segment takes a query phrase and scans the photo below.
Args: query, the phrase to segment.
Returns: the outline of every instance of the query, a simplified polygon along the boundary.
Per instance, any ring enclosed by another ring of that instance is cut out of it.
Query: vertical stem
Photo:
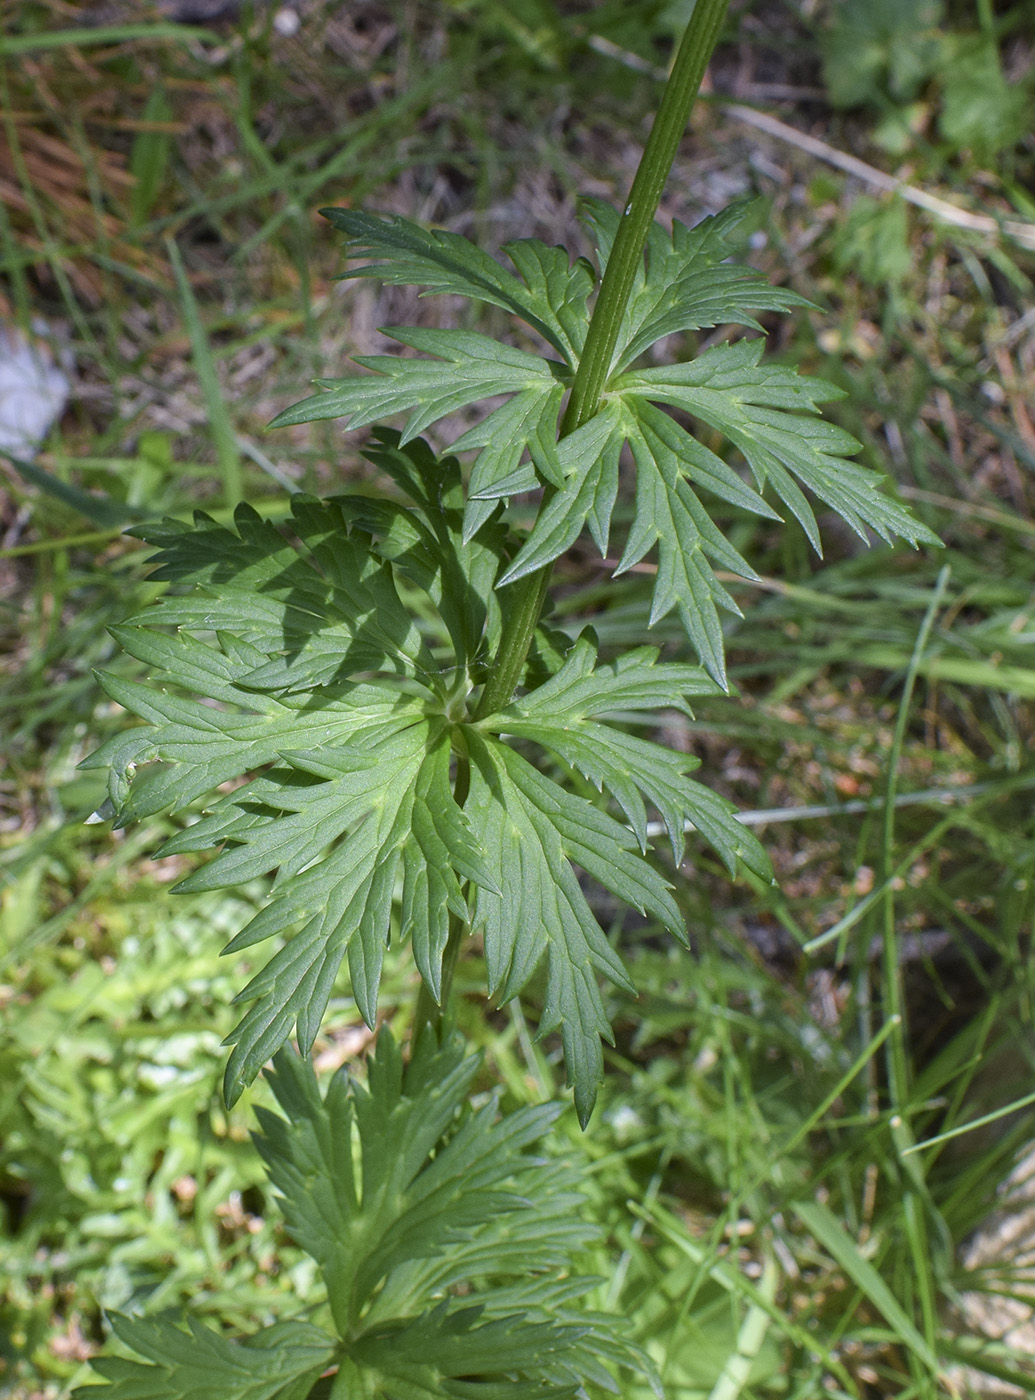
[[[728,7],[728,0],[696,0],[635,176],[603,277],[560,431],[561,438],[573,432],[596,414],[605,388],[627,303],[656,210]],[[509,703],[520,679],[548,590],[552,567],[548,566],[517,582],[507,632],[502,641],[473,716],[477,720]],[[464,931],[464,922],[451,915],[448,941],[443,953],[440,1004],[422,983],[416,1013],[416,1036],[428,1025],[439,1034]],[[466,800],[470,773],[466,757],[458,767],[454,793],[459,806]]]
[[[728,8],[728,0],[697,0],[672,68],[624,210],[604,274],[562,426],[561,437],[573,431],[597,413],[632,286],[654,216]]]
[[[604,391],[623,317],[653,218],[726,13],[729,0],[697,0],[660,102],[606,266],[559,436],[567,436],[596,414]],[[552,565],[515,582],[516,597],[507,635],[503,638],[475,712],[477,720],[508,704],[519,681],[548,589]]]
[[[440,1037],[443,1019],[450,1000],[453,978],[463,936],[467,927],[466,921],[451,912],[449,918],[449,931],[442,958],[440,984],[440,996],[438,1002],[422,978],[418,995],[414,1026],[414,1043],[418,1040],[426,1027],[430,1027]],[[470,787],[470,761],[466,754],[458,755],[453,788],[454,799],[461,808],[466,802]]]

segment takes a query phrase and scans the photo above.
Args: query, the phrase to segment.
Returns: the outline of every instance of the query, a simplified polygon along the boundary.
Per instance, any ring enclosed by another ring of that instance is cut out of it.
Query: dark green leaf
[[[320,1329],[296,1320],[275,1324],[241,1342],[233,1341],[191,1319],[188,1330],[163,1317],[135,1318],[112,1314],[111,1323],[118,1338],[146,1361],[107,1357],[92,1362],[93,1368],[110,1383],[103,1391],[104,1400],[274,1400],[302,1400],[334,1356],[335,1341]],[[75,1392],[76,1400],[93,1400],[99,1393],[96,1388],[83,1387]]]
[[[457,294],[507,309],[538,331],[558,353],[567,356],[581,345],[579,323],[586,321],[585,302],[592,285],[592,271],[581,259],[565,273],[566,253],[529,239],[509,244],[506,250],[526,282],[520,281],[469,240],[444,230],[429,230],[402,218],[386,220],[348,209],[325,209],[320,212],[337,228],[348,235],[347,254],[350,258],[368,257],[373,261],[342,274],[347,278],[374,277],[388,284],[425,286],[429,291]]]
[[[479,1061],[464,1057],[458,1038],[438,1047],[432,1034],[423,1035],[408,1066],[387,1031],[381,1032],[365,1085],[341,1072],[322,1097],[310,1065],[286,1050],[277,1057],[272,1084],[283,1117],[262,1109],[256,1141],[294,1237],[320,1264],[337,1330],[345,1341],[340,1362],[386,1396],[500,1396],[535,1394],[574,1396],[581,1378],[601,1373],[601,1362],[637,1366],[641,1360],[609,1320],[592,1314],[585,1322],[578,1303],[591,1281],[568,1278],[572,1256],[594,1238],[597,1230],[581,1221],[573,1169],[532,1155],[560,1111],[557,1104],[526,1108],[501,1118],[492,1100],[474,1111],[464,1103]]]
[[[781,366],[759,366],[763,346],[761,340],[742,340],[733,345],[715,347],[686,364],[623,374],[613,386],[625,399],[642,397],[683,409],[718,430],[745,455],[760,489],[768,483],[797,517],[818,551],[821,546],[814,516],[792,479],[792,474],[830,506],[865,540],[867,525],[887,540],[895,532],[912,543],[938,543],[937,538],[905,509],[879,491],[881,477],[847,459],[860,449],[857,440],[844,430],[815,416],[817,403],[842,396],[840,390],[825,381],[803,376]]]

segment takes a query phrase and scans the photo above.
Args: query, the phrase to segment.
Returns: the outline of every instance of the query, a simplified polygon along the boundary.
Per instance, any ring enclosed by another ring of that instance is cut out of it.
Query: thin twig
[[[989,235],[1003,234],[1026,248],[1035,250],[1035,224],[1013,219],[998,219],[988,215],[974,213],[886,173],[867,163],[789,125],[767,114],[739,104],[723,104],[723,111],[738,120],[820,159],[876,188],[899,195],[908,202],[932,214],[937,218],[956,227]]]
[[[737,820],[743,825],[752,826],[820,819],[880,811],[886,802],[882,796],[869,799],[858,799],[842,803],[807,805],[749,811],[737,813]],[[992,790],[995,785],[990,782],[948,788],[936,787],[895,795],[894,805],[896,809],[913,805],[949,805],[963,802]],[[650,822],[646,832],[651,838],[663,836],[667,829],[662,822]],[[692,822],[687,822],[684,829],[689,833],[697,829]],[[1029,784],[1035,787],[1035,775]]]
[[[1027,249],[1035,250],[1035,223],[975,213],[889,174],[855,157],[768,114],[738,103],[724,103],[721,108],[725,114],[821,160],[875,188],[899,195],[908,202],[950,225],[986,235],[1004,235]],[[664,81],[666,72],[638,56],[599,36],[592,35],[587,40],[590,47],[631,69]]]

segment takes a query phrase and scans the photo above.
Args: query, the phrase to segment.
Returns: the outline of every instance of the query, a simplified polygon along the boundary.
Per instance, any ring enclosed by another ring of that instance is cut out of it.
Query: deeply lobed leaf
[[[403,450],[389,433],[380,448],[416,502],[404,519],[411,539],[402,559],[374,519],[350,518],[348,503],[295,501],[296,548],[248,509],[238,511],[236,533],[203,518],[196,532],[173,522],[143,532],[158,543],[161,575],[196,587],[191,595],[166,598],[118,631],[124,647],[192,697],[113,677],[102,679],[110,695],[152,727],[117,737],[88,760],[93,767],[108,764],[111,814],[122,824],[170,806],[179,811],[211,793],[207,814],[168,841],[162,854],[222,849],[180,885],[185,890],[222,888],[275,872],[271,900],[229,946],[234,950],[295,931],[237,998],[249,1007],[232,1035],[224,1092],[231,1103],[295,1027],[303,1048],[314,1040],[343,958],[348,957],[354,995],[372,1025],[398,881],[403,911],[395,929],[410,942],[425,981],[436,989],[450,914],[465,914],[465,882],[490,877],[448,783],[452,731],[442,712],[454,683],[435,659],[396,592],[395,570],[415,575],[441,604],[441,617],[462,677],[475,652],[490,644],[500,616],[481,596],[498,564],[490,546],[460,541],[461,513],[433,509],[441,498],[448,505],[449,463],[440,466],[422,444]],[[394,561],[379,558],[373,535]]]
[[[298,1321],[275,1323],[241,1342],[231,1340],[191,1319],[186,1329],[168,1318],[135,1318],[113,1314],[110,1319],[116,1336],[144,1361],[105,1356],[92,1362],[93,1369],[110,1384],[98,1390],[105,1400],[274,1400],[304,1400],[334,1355],[335,1340],[320,1329]],[[96,1400],[98,1387],[84,1387],[74,1392],[76,1400]]]
[[[821,543],[814,515],[792,478],[796,477],[865,539],[867,525],[887,540],[895,532],[912,543],[938,544],[938,539],[905,509],[879,491],[880,476],[848,460],[861,446],[848,432],[815,416],[818,404],[841,396],[843,392],[827,382],[778,366],[760,366],[762,342],[742,340],[733,345],[717,346],[685,364],[628,373],[617,379],[614,386],[625,402],[652,400],[686,411],[721,432],[744,455],[760,488],[769,485],[799,520],[818,552]]]
[[[305,1400],[311,1392],[394,1400],[464,1398],[471,1400],[576,1400],[589,1384],[615,1393],[614,1369],[631,1368],[657,1384],[649,1359],[626,1337],[618,1319],[585,1309],[583,1297],[595,1281],[572,1275],[574,1257],[597,1239],[599,1228],[583,1221],[576,1172],[571,1166],[541,1157],[541,1143],[561,1109],[554,1103],[500,1116],[494,1099],[474,1109],[467,1099],[480,1063],[454,1037],[439,1045],[431,1032],[422,1036],[407,1065],[388,1031],[382,1030],[364,1082],[342,1070],[322,1093],[310,1063],[286,1049],[277,1055],[271,1081],[279,1112],[260,1109],[256,1144],[294,1240],[317,1262],[326,1291],[334,1331],[295,1321],[275,1324],[242,1341],[231,1340],[192,1320],[185,1326],[165,1318],[114,1318],[115,1333],[141,1360],[104,1358],[94,1368],[110,1383],[101,1400]],[[93,1391],[79,1390],[74,1400],[88,1400]]]
[[[686,776],[700,761],[599,721],[599,716],[617,711],[653,710],[662,707],[688,709],[684,696],[716,694],[718,688],[699,667],[658,663],[656,648],[637,648],[612,664],[597,666],[595,648],[587,637],[578,640],[555,677],[488,720],[485,727],[533,742],[552,751],[597,786],[610,792],[624,813],[644,852],[647,848],[647,800],[663,817],[677,866],[682,857],[686,828],[694,826],[708,839],[733,875],[741,861],[763,880],[773,878],[769,860],[759,841],[736,819],[734,806]]]
[[[550,653],[553,675],[501,712],[471,726],[463,700],[473,671],[504,625],[490,586],[506,548],[497,526],[465,544],[459,464],[385,430],[370,455],[400,486],[411,502],[359,495],[294,503],[295,544],[247,509],[238,512],[236,533],[202,517],[197,532],[170,521],[142,532],[159,544],[159,572],[194,591],[165,598],[118,630],[121,643],[177,689],[104,677],[107,693],[148,724],[110,742],[88,762],[109,765],[110,804],[119,823],[205,799],[206,811],[168,840],[160,855],[214,851],[178,888],[209,891],[272,876],[270,899],[228,946],[236,952],[276,936],[284,941],[238,995],[243,1017],[231,1035],[224,1093],[231,1103],[293,1031],[304,1051],[312,1045],[344,960],[360,1012],[374,1026],[383,960],[392,935],[409,940],[422,979],[437,999],[451,918],[483,929],[491,993],[504,1000],[519,993],[540,964],[548,975],[543,1031],[561,1026],[568,1070],[583,1121],[591,1109],[602,1071],[601,1039],[611,1036],[596,978],[630,984],[580,885],[578,871],[682,937],[682,922],[667,885],[646,857],[649,813],[662,814],[677,863],[688,824],[703,832],[732,871],[740,860],[767,877],[765,855],[723,802],[688,776],[693,762],[620,728],[609,715],[677,707],[717,687],[700,667],[665,663],[648,647],[602,665],[588,638]],[[535,769],[513,745],[535,745],[606,793],[629,826]],[[429,595],[444,625],[434,652],[402,603],[396,585],[403,577]],[[610,421],[603,414],[559,445],[559,460],[592,462]],[[471,766],[470,792],[457,801],[452,767],[459,759]]]
[[[564,249],[548,248],[537,240],[519,240],[504,247],[520,275],[520,281],[471,241],[445,230],[430,230],[403,218],[383,220],[359,211],[332,208],[320,211],[330,224],[347,235],[346,250],[348,258],[370,258],[367,264],[349,269],[343,277],[377,279],[390,284],[424,286],[428,292],[450,292],[508,310],[534,328],[564,358],[581,349],[586,319],[586,302],[594,281],[592,269],[583,258],[570,265]]]
[[[501,395],[507,400],[455,440],[454,450],[476,451],[465,509],[464,537],[474,539],[500,501],[543,485],[546,489],[535,527],[499,581],[510,583],[558,559],[586,527],[603,555],[607,552],[622,449],[628,443],[636,468],[635,515],[617,572],[635,566],[656,546],[658,559],[651,624],[675,609],[706,670],[725,687],[722,611],[739,611],[715,573],[720,568],[750,579],[754,572],[713,521],[698,493],[705,492],[753,514],[778,518],[761,493],[768,487],[801,523],[818,551],[819,530],[803,486],[840,514],[856,533],[898,534],[912,543],[937,543],[935,537],[879,489],[881,477],[849,460],[860,448],[852,436],[818,418],[818,404],[840,395],[832,385],[778,367],[760,366],[761,340],[714,347],[686,365],[637,371],[631,367],[659,338],[727,323],[762,330],[755,313],[809,306],[798,294],[772,285],[755,269],[730,262],[747,208],[739,204],[689,229],[676,221],[669,232],[654,224],[625,311],[598,415],[569,437],[557,442],[558,414],[585,342],[593,278],[586,264],[532,239],[507,246],[518,277],[458,235],[344,210],[323,212],[348,235],[347,254],[369,260],[345,274],[457,293],[507,309],[537,331],[562,358],[555,362],[463,330],[390,330],[399,342],[436,358],[360,357],[373,376],[321,381],[326,391],[282,413],[277,425],[347,415],[355,428],[386,414],[407,414],[404,441],[461,408]],[[675,419],[667,409],[680,409],[719,433],[747,459],[757,490]],[[605,269],[621,216],[600,200],[586,200],[581,213]]]

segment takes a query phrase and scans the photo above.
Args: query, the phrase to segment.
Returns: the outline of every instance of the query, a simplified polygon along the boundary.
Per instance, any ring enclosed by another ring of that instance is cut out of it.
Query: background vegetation
[[[1035,403],[1035,45],[1027,0],[762,0],[735,5],[663,210],[691,222],[737,197],[762,196],[746,255],[818,306],[774,329],[770,351],[844,385],[834,412],[947,546],[942,553],[861,549],[834,531],[821,561],[797,533],[743,517],[734,541],[764,576],[761,587],[735,586],[746,616],[729,635],[736,700],[702,703],[672,734],[756,823],[779,868],[779,890],[730,885],[698,847],[678,886],[694,941],[693,963],[648,925],[615,927],[644,997],[611,1003],[621,1031],[601,1105],[585,1137],[569,1113],[566,1150],[592,1168],[593,1209],[610,1234],[597,1259],[601,1305],[631,1317],[675,1397],[1016,1394],[1035,1388],[1035,1142],[1033,1009],[1035,640]],[[333,424],[264,436],[264,423],[348,355],[385,349],[378,325],[456,316],[448,298],[413,304],[407,290],[334,285],[338,241],[313,211],[330,203],[401,213],[495,243],[529,233],[582,251],[571,210],[578,192],[623,199],[685,0],[352,0],[230,7],[208,23],[175,23],[172,4],[89,6],[42,0],[9,6],[0,51],[0,315],[34,333],[70,373],[72,400],[34,463],[0,460],[0,713],[4,736],[0,815],[0,1383],[21,1398],[64,1395],[106,1335],[101,1311],[191,1307],[237,1328],[303,1307],[311,1267],[283,1236],[247,1137],[261,1085],[228,1114],[218,1092],[235,973],[218,956],[262,892],[169,898],[185,859],[149,862],[163,823],[125,833],[83,823],[101,800],[103,777],[75,765],[126,719],[102,698],[91,668],[133,669],[104,630],[157,591],[125,524],[202,505],[218,517],[242,494],[276,513],[295,489],[332,491],[371,472]],[[484,1047],[515,1105],[555,1096],[562,1078],[553,1041],[534,1044],[516,1003],[484,1018],[472,969],[467,1032]],[[649,580],[634,571],[602,601],[603,572],[588,551],[565,564],[562,624],[590,617],[605,648],[643,641]],[[317,1049],[323,1073],[361,1053],[369,1038],[343,984]],[[383,1004],[412,998],[411,973],[395,967]],[[903,1122],[936,1144],[903,1154]]]

